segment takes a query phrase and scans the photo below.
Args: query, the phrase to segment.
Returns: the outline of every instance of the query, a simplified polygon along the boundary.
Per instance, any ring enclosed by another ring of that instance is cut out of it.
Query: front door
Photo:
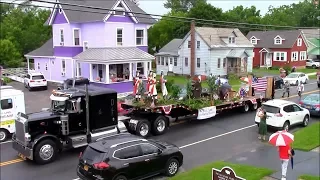
[[[102,82],[103,76],[103,65],[102,64],[98,64],[98,76]]]
[[[117,78],[123,78],[123,64],[118,64],[116,65],[117,67]]]
[[[169,59],[169,66],[168,70],[169,72],[173,72],[173,59],[171,56]]]
[[[140,145],[143,153],[143,156],[145,156],[146,166],[150,170],[147,170],[151,173],[160,172],[158,171],[162,170],[164,166],[165,168],[166,163],[166,159],[163,157],[159,157],[161,156],[160,152],[161,152],[159,148],[154,146],[154,145],[148,143],[144,143]]]

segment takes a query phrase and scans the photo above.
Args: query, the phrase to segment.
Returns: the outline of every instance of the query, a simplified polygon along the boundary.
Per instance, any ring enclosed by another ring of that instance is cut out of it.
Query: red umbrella
[[[290,133],[286,131],[279,131],[273,134],[269,137],[269,143],[275,146],[286,146],[293,142],[294,140],[294,135],[293,135]]]

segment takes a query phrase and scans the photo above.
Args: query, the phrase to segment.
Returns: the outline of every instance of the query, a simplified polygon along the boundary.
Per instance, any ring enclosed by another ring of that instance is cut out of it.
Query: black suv
[[[98,142],[91,143],[80,156],[79,164],[77,168],[77,174],[80,179],[87,180],[124,180],[141,179],[151,177],[163,173],[168,176],[174,176],[183,162],[183,155],[177,146],[167,143],[149,139],[148,140],[128,133],[123,133],[112,137],[108,137]]]

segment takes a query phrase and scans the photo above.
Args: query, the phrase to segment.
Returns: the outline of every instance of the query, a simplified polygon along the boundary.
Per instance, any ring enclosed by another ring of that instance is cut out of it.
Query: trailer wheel
[[[41,141],[36,145],[34,153],[34,158],[36,163],[41,165],[46,164],[53,162],[56,158],[57,153],[58,151],[56,143],[50,139],[46,139]]]
[[[136,134],[143,137],[148,137],[150,134],[151,126],[149,121],[145,120],[141,120],[137,125],[136,130]]]
[[[251,106],[251,110],[254,111],[258,109],[258,103],[253,104]]]
[[[6,129],[0,129],[0,142],[5,142],[3,141],[7,140],[9,133]]]
[[[242,111],[244,112],[248,112],[250,108],[248,103],[244,103],[246,104],[244,105]]]
[[[155,121],[153,121],[152,129],[152,133],[155,135],[159,135],[164,134],[167,129],[168,125],[168,122],[166,117],[162,116],[158,116]]]

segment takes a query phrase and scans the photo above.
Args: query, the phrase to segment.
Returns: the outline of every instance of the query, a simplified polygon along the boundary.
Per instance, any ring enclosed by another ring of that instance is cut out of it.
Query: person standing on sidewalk
[[[303,91],[304,91],[304,86],[302,82],[301,81],[297,87],[298,97],[299,95],[299,100],[301,100],[301,96]]]
[[[290,95],[290,83],[287,81],[286,80],[283,88],[283,93],[282,98],[284,98],[284,97],[287,92],[287,97],[291,96]]]
[[[279,152],[279,156],[281,163],[281,173],[282,177],[281,180],[286,180],[287,170],[289,162],[289,160],[291,156],[291,149],[290,145],[286,145],[288,146],[279,146],[278,150]]]
[[[266,124],[267,115],[265,110],[261,109],[259,112],[258,116],[260,117],[259,130],[259,134],[258,139],[261,139],[265,141],[266,140],[267,128],[267,122]]]

